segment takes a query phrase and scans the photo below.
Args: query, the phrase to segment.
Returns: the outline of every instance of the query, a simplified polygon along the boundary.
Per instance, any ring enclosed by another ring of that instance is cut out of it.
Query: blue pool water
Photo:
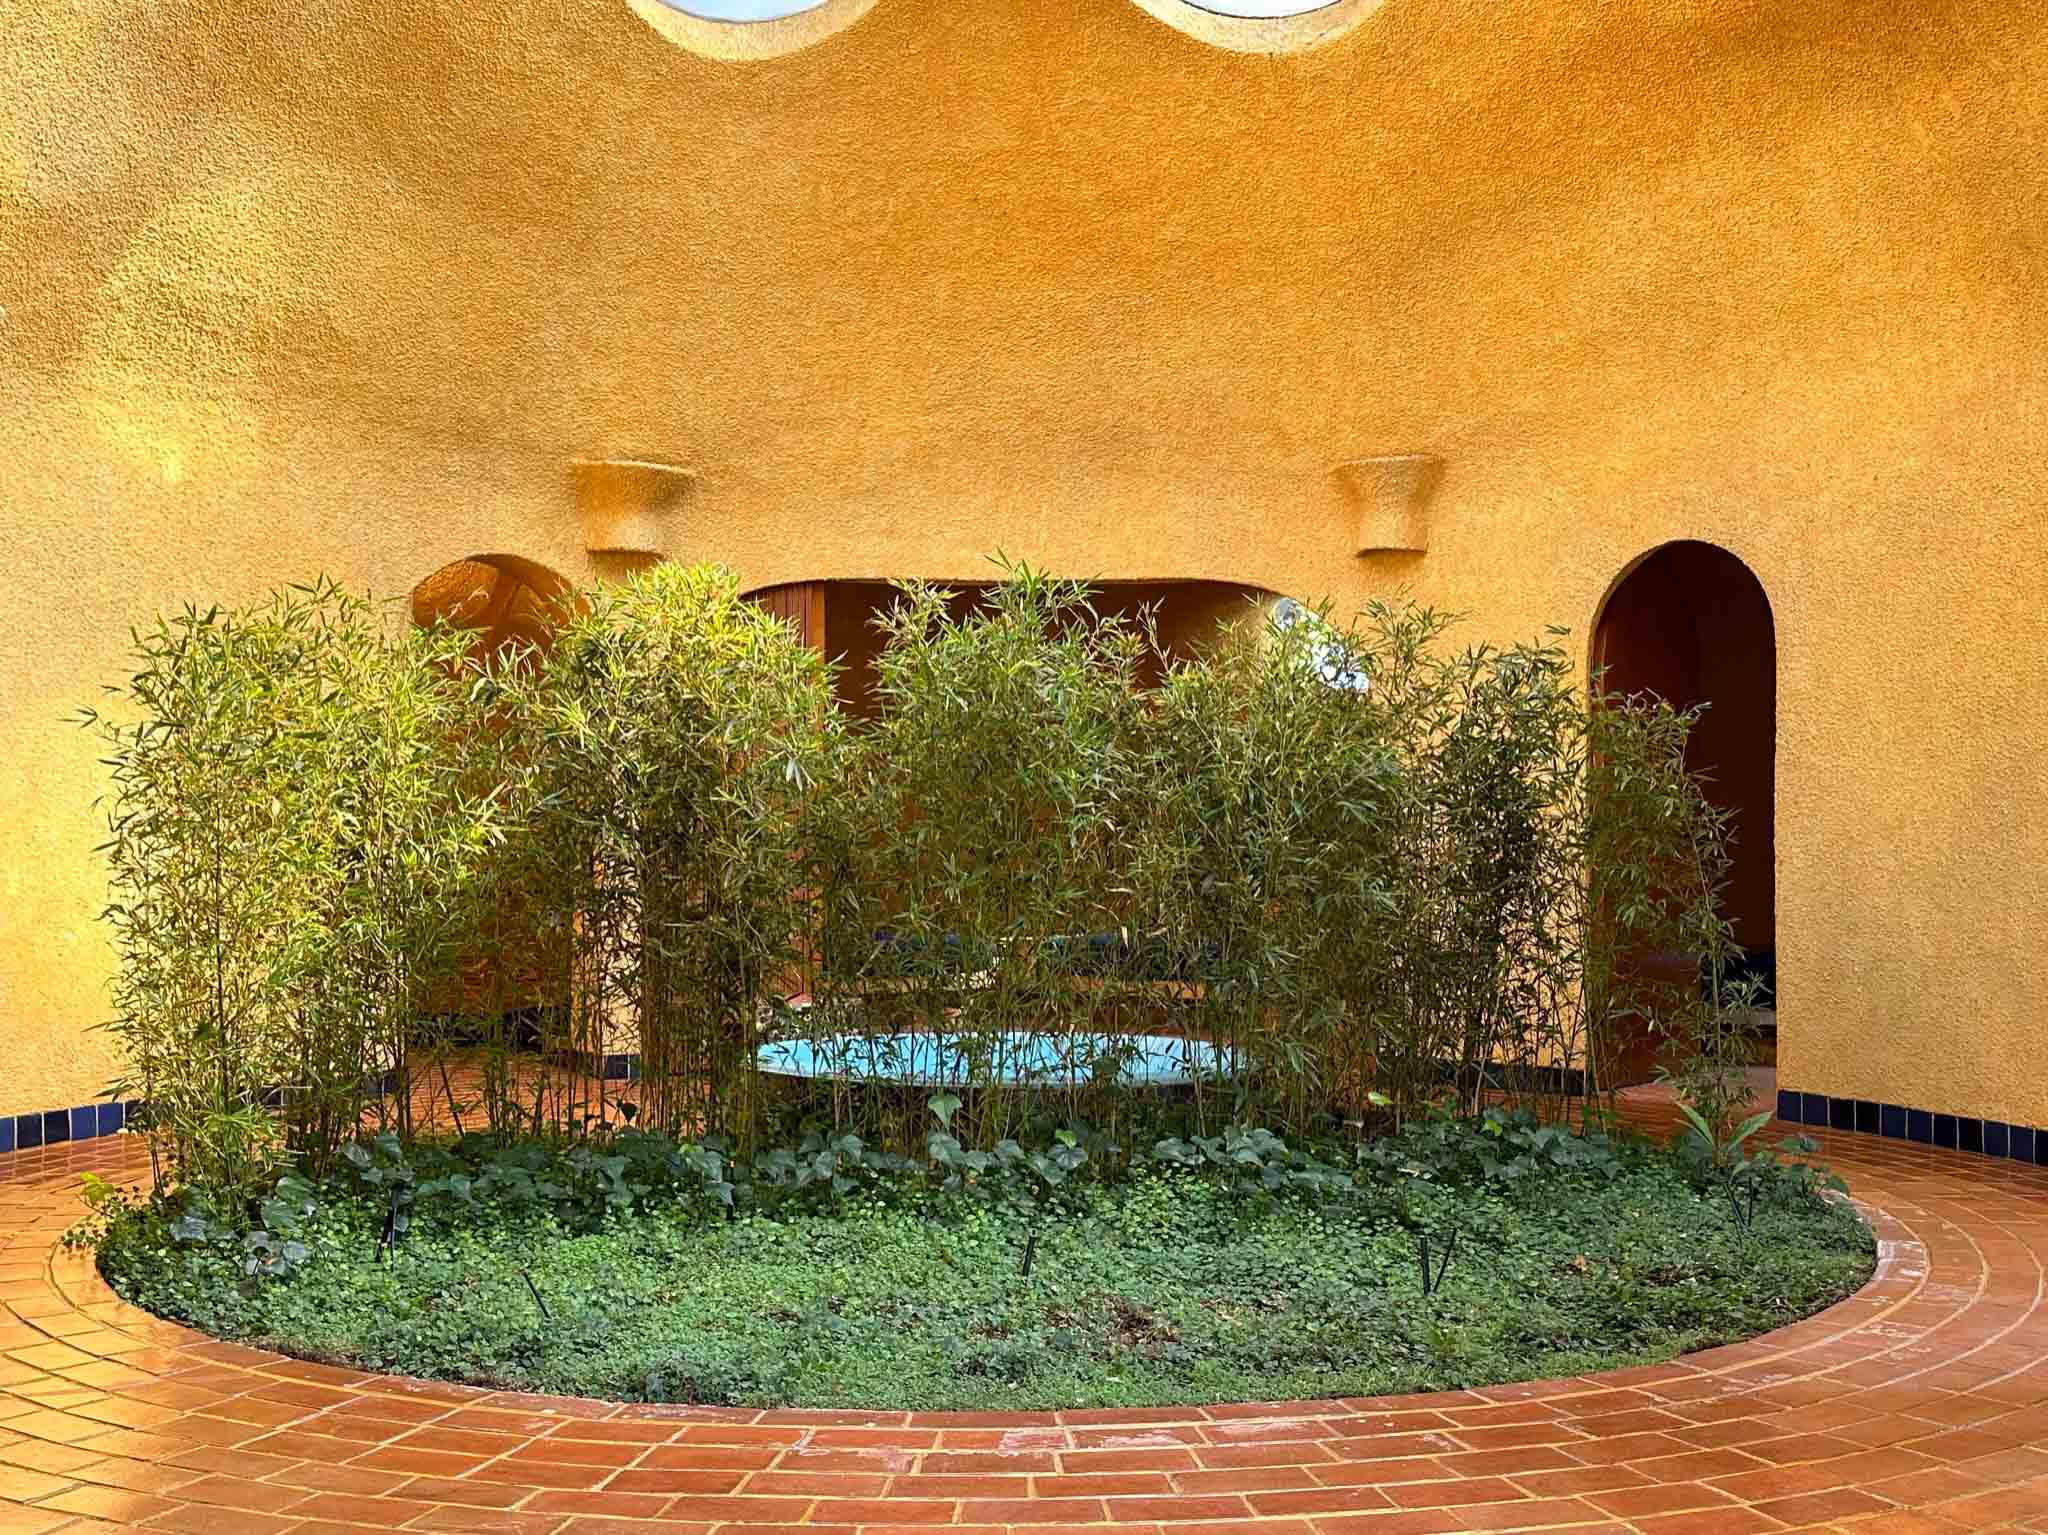
[[[1014,1031],[976,1042],[977,1049],[924,1032],[869,1036],[849,1033],[767,1043],[757,1053],[762,1072],[801,1078],[836,1078],[920,1086],[955,1086],[990,1083],[1072,1086],[1110,1078],[1129,1084],[1168,1086],[1235,1074],[1236,1052],[1210,1044],[1154,1034],[1122,1037],[1050,1036]]]

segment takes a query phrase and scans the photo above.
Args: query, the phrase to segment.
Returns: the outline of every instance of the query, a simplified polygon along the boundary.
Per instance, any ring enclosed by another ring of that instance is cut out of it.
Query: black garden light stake
[[[1726,1189],[1732,1213],[1739,1228],[1745,1235],[1752,1234],[1755,1215],[1761,1191],[1760,1180],[1752,1176],[1745,1179],[1730,1177],[1727,1182]]]
[[[376,1260],[382,1262],[394,1246],[398,1236],[398,1224],[400,1189],[395,1183],[391,1189],[386,1215],[376,1249]]]
[[[1019,1272],[1020,1277],[1028,1278],[1032,1272],[1038,1240],[1038,1228],[1034,1226],[1029,1230]]]
[[[444,1056],[439,1060],[438,1065],[452,1119],[459,1136],[466,1133],[452,1082]]]
[[[1458,1237],[1457,1228],[1453,1227],[1443,1250],[1441,1263],[1433,1266],[1431,1240],[1428,1234],[1418,1232],[1419,1262],[1423,1294],[1427,1299],[1440,1291],[1453,1259]]]
[[[520,1273],[540,1313],[543,1320],[551,1320],[551,1312],[529,1271],[522,1269]]]

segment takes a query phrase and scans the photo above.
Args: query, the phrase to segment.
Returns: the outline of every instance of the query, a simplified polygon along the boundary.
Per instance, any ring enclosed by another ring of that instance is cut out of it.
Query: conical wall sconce
[[[663,556],[673,552],[681,509],[697,480],[691,472],[674,466],[639,460],[572,460],[571,475],[588,551],[593,555]]]
[[[1414,453],[1363,458],[1338,465],[1331,473],[1359,514],[1355,551],[1361,555],[1385,552],[1424,552],[1428,547],[1428,509],[1440,480],[1445,460],[1434,454]]]

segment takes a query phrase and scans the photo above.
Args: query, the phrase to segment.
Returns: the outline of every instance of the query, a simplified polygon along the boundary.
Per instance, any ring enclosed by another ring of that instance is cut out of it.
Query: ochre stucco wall
[[[82,1102],[106,1076],[103,979],[90,743],[63,719],[120,670],[125,626],[165,603],[238,601],[313,570],[399,594],[453,557],[502,552],[587,576],[571,460],[651,459],[697,476],[660,525],[667,554],[731,561],[751,584],[904,574],[971,579],[994,549],[1073,575],[1216,578],[1346,602],[1405,585],[1499,638],[1590,620],[1624,566],[1668,538],[1717,541],[1758,572],[1779,622],[1778,907],[1783,1075],[1793,1086],[2048,1123],[2048,770],[2039,674],[2048,643],[2047,5],[1987,0],[1393,0],[1307,53],[1234,53],[1178,32],[1129,0],[881,0],[839,34],[788,56],[735,63],[679,49],[617,0],[0,1],[0,502],[9,619],[0,648],[0,1112]],[[1356,557],[1357,509],[1328,471],[1343,460],[1421,449],[1444,457],[1426,554]]]

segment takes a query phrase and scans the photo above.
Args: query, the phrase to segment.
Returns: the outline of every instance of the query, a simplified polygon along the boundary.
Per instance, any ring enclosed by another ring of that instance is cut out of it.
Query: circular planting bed
[[[1372,1146],[1370,1163],[1341,1173],[1256,1135],[1164,1143],[1109,1182],[1075,1177],[1032,1193],[1027,1151],[946,1188],[936,1170],[827,1142],[762,1164],[729,1205],[714,1154],[648,1136],[621,1137],[607,1152],[485,1145],[380,1150],[317,1190],[290,1180],[264,1202],[261,1234],[179,1201],[126,1205],[99,1239],[102,1272],[125,1299],[221,1336],[320,1361],[519,1390],[634,1400],[885,1409],[1047,1409],[1380,1395],[1576,1374],[1651,1361],[1779,1328],[1853,1293],[1873,1272],[1872,1236],[1845,1201],[1822,1197],[1804,1170],[1773,1169],[1752,1208],[1657,1147],[1575,1137],[1496,1117],[1494,1129],[1442,1126]]]

